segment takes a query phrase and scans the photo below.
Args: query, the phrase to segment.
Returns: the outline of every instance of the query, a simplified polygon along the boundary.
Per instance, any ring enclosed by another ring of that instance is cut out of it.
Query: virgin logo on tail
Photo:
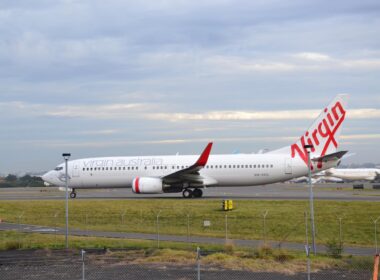
[[[307,131],[300,139],[297,143],[291,145],[291,155],[293,159],[297,155],[304,161],[307,166],[308,162],[307,155],[307,151],[304,147],[306,143],[313,146],[311,152],[317,152],[319,156],[324,156],[332,144],[336,149],[338,145],[335,135],[338,130],[342,124],[345,118],[346,112],[343,107],[340,101],[337,101],[329,110],[325,107],[324,113],[324,117],[317,126],[310,129],[313,131]],[[320,164],[318,164],[318,168],[321,168]]]

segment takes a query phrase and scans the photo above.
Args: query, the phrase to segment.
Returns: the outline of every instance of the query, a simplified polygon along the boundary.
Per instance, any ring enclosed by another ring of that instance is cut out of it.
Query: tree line
[[[40,177],[28,175],[25,175],[21,177],[11,174],[6,175],[8,176],[1,178],[0,176],[0,188],[24,187],[43,187],[45,186],[43,181]]]

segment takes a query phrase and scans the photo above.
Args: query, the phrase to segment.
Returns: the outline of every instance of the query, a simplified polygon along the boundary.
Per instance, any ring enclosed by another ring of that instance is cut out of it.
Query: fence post
[[[190,215],[188,212],[187,217],[187,241],[189,245],[190,243]]]
[[[228,240],[228,217],[226,213],[225,215],[225,240],[226,244]]]
[[[85,224],[86,232],[86,236],[89,237],[88,232],[88,215],[86,212],[85,217]]]
[[[59,212],[55,212],[54,217],[53,215],[54,219],[54,241],[56,246],[57,244],[56,238],[57,236],[57,229],[58,231],[57,226],[57,217]]]
[[[20,234],[21,236],[21,218],[23,217],[24,213],[23,211],[18,217],[18,232],[19,230],[18,235],[18,246],[20,250],[21,246],[21,241],[20,236],[21,238]]]
[[[343,249],[343,245],[342,230],[342,217],[339,217],[339,240],[340,248]]]
[[[264,247],[266,244],[266,217],[268,213],[268,210],[264,210],[266,211],[262,212],[263,220],[263,231]]]
[[[378,252],[378,248],[377,233],[377,222],[380,218],[380,216],[375,219],[373,219],[374,225],[375,241],[375,253],[377,256]]]
[[[82,280],[85,280],[85,253],[87,252],[82,249],[81,251],[82,257]]]
[[[308,220],[307,213],[305,210],[304,214],[305,224],[305,234],[306,240],[305,250],[307,258],[307,279],[310,280],[310,249],[309,245],[308,230]]]
[[[307,279],[310,280],[311,278],[311,270],[310,265],[311,267],[310,260],[310,247],[307,245],[305,245],[305,249],[307,258]]]
[[[201,248],[197,247],[197,280],[200,280],[201,279],[200,272],[200,249]]]
[[[161,210],[159,210],[159,213],[158,211],[156,219],[157,233],[157,247],[159,250],[160,246],[160,235],[159,220],[159,216],[161,212]]]
[[[121,222],[123,226],[124,224],[124,219],[126,212],[126,210],[124,210],[124,211],[121,215]]]

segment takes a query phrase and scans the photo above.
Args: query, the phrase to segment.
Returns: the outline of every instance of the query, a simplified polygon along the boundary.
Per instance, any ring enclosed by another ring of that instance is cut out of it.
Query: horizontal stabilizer
[[[348,151],[341,151],[333,153],[330,154],[315,158],[310,159],[315,162],[327,162],[341,159]]]

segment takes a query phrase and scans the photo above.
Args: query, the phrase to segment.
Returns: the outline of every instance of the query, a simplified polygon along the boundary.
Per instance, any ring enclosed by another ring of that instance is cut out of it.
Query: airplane
[[[202,197],[203,193],[202,189],[215,186],[254,186],[282,182],[308,174],[308,151],[306,145],[310,145],[311,171],[315,173],[339,165],[341,158],[348,151],[338,151],[338,141],[346,115],[347,95],[341,94],[335,97],[328,106],[324,108],[308,130],[295,143],[279,149],[259,154],[224,154],[210,155],[213,143],[209,142],[199,157],[195,155],[140,156],[134,157],[104,157],[77,159],[68,161],[68,186],[71,190],[70,197],[75,198],[77,189],[111,188],[131,188],[135,194],[182,193],[184,198],[197,198]],[[65,185],[66,178],[64,162],[52,170],[43,175],[42,179],[49,184],[61,187]]]
[[[374,182],[380,179],[380,169],[374,168],[349,168],[345,169],[341,168],[341,169],[332,168],[321,172],[315,175],[317,175],[323,177],[332,178],[336,178],[337,180],[356,181],[367,181]]]
[[[328,176],[323,176],[317,175],[321,173],[316,173],[318,174],[313,174],[311,181],[312,184],[321,183],[343,183],[344,181],[342,179]],[[296,184],[303,183],[307,183],[309,182],[309,178],[307,176],[303,176],[301,177],[292,179],[287,182],[292,183],[298,183]]]

